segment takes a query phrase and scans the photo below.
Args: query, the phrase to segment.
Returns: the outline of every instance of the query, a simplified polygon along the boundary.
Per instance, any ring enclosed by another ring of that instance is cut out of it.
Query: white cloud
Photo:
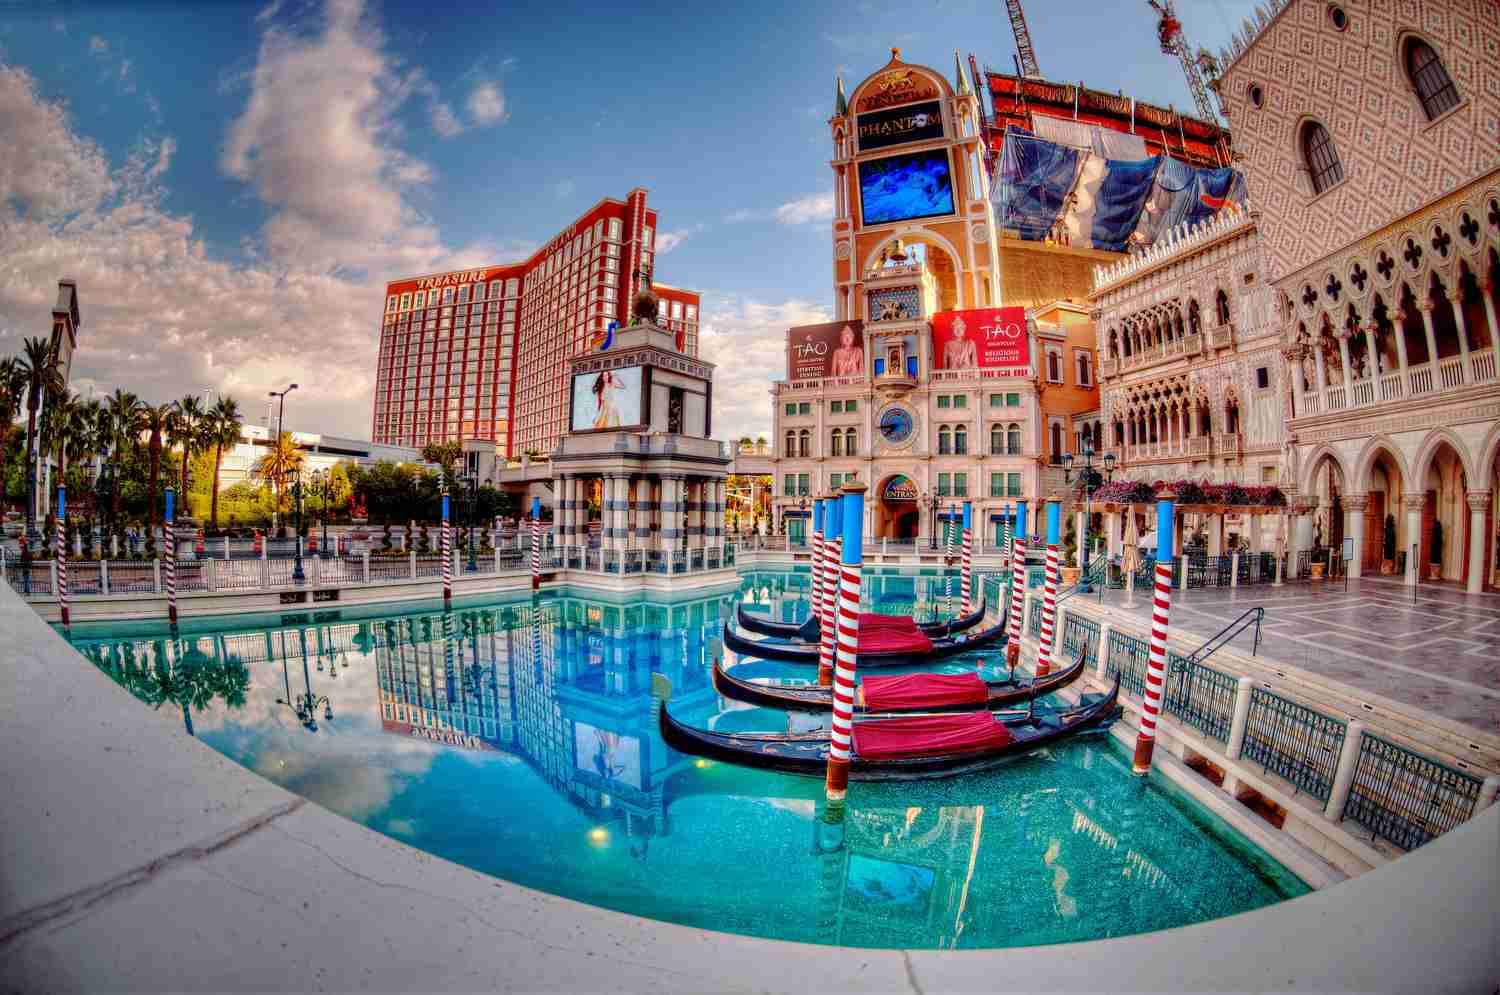
[[[430,117],[433,128],[442,138],[449,138],[454,137],[464,131],[464,126],[447,103],[439,102],[434,102],[430,108]]]
[[[396,147],[395,111],[414,91],[431,92],[419,73],[403,77],[382,49],[383,37],[365,18],[359,0],[330,0],[319,35],[268,24],[263,34],[244,112],[232,123],[220,162],[227,174],[246,181],[258,197],[276,210],[261,234],[270,254],[283,262],[322,271],[417,272],[430,271],[443,252],[435,229],[404,200],[404,188],[429,182],[430,167]]]
[[[823,194],[814,194],[783,204],[776,208],[775,216],[778,223],[792,225],[832,219],[834,210],[834,198],[832,192]]]
[[[506,116],[506,104],[504,95],[497,83],[487,81],[475,86],[468,97],[467,108],[470,115],[478,125],[483,126],[503,122]]]
[[[745,208],[740,208],[728,213],[724,219],[726,223],[741,223],[749,221],[763,219],[769,216],[768,212]]]
[[[89,45],[89,50],[91,54],[100,54],[108,51],[109,45],[105,39],[98,35],[90,36]]]
[[[455,250],[442,244],[401,202],[400,184],[426,182],[430,168],[392,148],[382,120],[346,106],[330,117],[311,113],[307,103],[265,76],[287,71],[292,84],[349,85],[351,100],[378,97],[380,60],[345,34],[337,35],[332,51],[304,51],[288,40],[264,47],[245,115],[238,123],[228,156],[278,211],[266,233],[251,244],[250,262],[239,266],[212,256],[189,218],[163,209],[162,187],[178,149],[174,138],[143,142],[115,169],[95,144],[74,131],[62,104],[43,99],[29,73],[0,64],[0,170],[0,355],[12,355],[47,317],[61,276],[77,278],[83,319],[73,373],[77,385],[93,384],[98,395],[122,387],[159,403],[204,386],[238,397],[249,419],[270,385],[299,381],[293,425],[367,438],[383,280],[392,274],[467,268],[525,254],[531,246],[478,244]],[[312,66],[321,56],[348,56],[341,68]],[[310,147],[305,159],[287,148],[300,140]],[[358,265],[377,267],[371,275],[350,275]],[[350,64],[370,72],[361,84]],[[320,161],[329,181],[312,176]],[[375,217],[356,217],[366,207]]]
[[[833,320],[827,307],[795,299],[772,305],[728,297],[705,308],[700,331],[700,352],[703,358],[718,365],[715,374],[715,435],[720,438],[769,436],[771,417],[770,381],[785,378],[787,328]]]
[[[681,245],[683,241],[693,234],[693,230],[689,229],[662,231],[657,234],[655,245],[657,255],[663,255],[669,253]]]

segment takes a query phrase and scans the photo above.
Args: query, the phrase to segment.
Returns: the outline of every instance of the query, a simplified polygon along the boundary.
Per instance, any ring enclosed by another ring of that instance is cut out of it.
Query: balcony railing
[[[1210,330],[1211,343],[1214,349],[1222,349],[1229,348],[1232,344],[1232,336],[1233,328],[1232,324],[1227,324]]]
[[[1465,380],[1464,373],[1463,356],[1456,356],[1439,362],[1439,379],[1442,389],[1450,389],[1464,385]]]
[[[1374,381],[1368,378],[1351,384],[1352,406],[1358,406],[1367,405],[1373,403],[1374,397]]]
[[[1243,437],[1241,433],[1227,433],[1218,435],[1215,443],[1217,453],[1222,457],[1238,456],[1241,452]]]
[[[1342,410],[1347,407],[1346,391],[1342,385],[1336,385],[1328,388],[1328,410],[1333,411]]]
[[[1380,400],[1395,400],[1404,396],[1404,385],[1402,377],[1398,371],[1381,375],[1380,380]]]
[[[1496,356],[1492,350],[1484,350],[1470,354],[1473,383],[1479,384],[1494,381],[1496,377]]]
[[[1408,371],[1408,377],[1411,388],[1411,394],[1415,396],[1432,392],[1434,385],[1433,371],[1430,364],[1422,364],[1421,366],[1411,367]]]

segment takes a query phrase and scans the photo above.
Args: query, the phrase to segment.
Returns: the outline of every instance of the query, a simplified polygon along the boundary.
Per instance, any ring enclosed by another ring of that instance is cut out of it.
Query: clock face
[[[881,414],[878,426],[883,438],[890,444],[899,445],[909,440],[912,434],[914,422],[912,414],[906,409],[896,404],[885,409]]]

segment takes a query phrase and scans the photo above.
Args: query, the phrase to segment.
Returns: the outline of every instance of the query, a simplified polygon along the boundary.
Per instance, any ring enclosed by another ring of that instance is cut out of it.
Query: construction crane
[[[1006,7],[1016,42],[1018,58],[1018,68],[1020,75],[1030,78],[1040,78],[1041,76],[1025,19],[1020,0],[1006,0]]]
[[[1189,53],[1188,46],[1171,0],[1146,0],[1159,16],[1157,30],[1162,53],[1177,57],[1181,63],[1199,118],[1209,123],[1218,124],[1218,119],[1198,62]]]

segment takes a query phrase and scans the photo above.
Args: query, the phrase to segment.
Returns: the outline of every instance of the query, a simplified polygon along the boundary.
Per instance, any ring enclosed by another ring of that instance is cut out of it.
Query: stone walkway
[[[1347,685],[1418,707],[1494,734],[1500,733],[1500,595],[1465,595],[1461,589],[1429,584],[1413,588],[1383,578],[1350,579],[1346,594],[1344,581],[1174,591],[1170,625],[1175,632],[1209,637],[1252,606],[1266,607],[1259,655],[1343,682]],[[1149,599],[1144,591],[1136,591],[1134,613],[1149,627]],[[1124,591],[1110,590],[1104,596],[1104,604],[1123,611]],[[1253,635],[1247,630],[1231,643],[1240,652],[1250,653]],[[1076,598],[1098,602],[1098,594]]]

